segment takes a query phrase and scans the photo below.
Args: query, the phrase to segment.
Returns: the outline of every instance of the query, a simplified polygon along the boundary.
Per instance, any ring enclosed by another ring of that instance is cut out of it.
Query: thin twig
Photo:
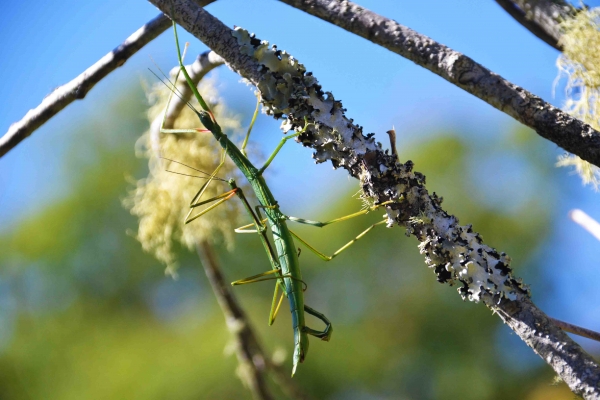
[[[309,0],[279,0],[285,3],[336,25],[402,56],[429,70],[536,131],[539,135],[555,143],[564,149],[595,165],[600,167],[600,134],[589,125],[571,116],[524,89],[510,82],[468,57],[421,34],[349,1]]]
[[[585,337],[600,342],[600,333],[592,330],[568,323],[554,318],[549,318],[553,323],[564,331],[575,334],[579,336]]]
[[[21,120],[12,124],[7,131],[0,139],[0,158],[6,154],[50,119],[75,100],[83,99],[95,85],[113,71],[124,64],[129,58],[171,26],[171,21],[166,15],[161,14],[147,23],[131,35],[120,45],[107,54],[74,79],[52,91],[36,108],[29,110]],[[206,6],[215,0],[198,0],[199,5]]]
[[[401,224],[422,243],[418,246],[427,264],[433,269],[439,281],[458,285],[462,297],[481,301],[492,309],[543,359],[554,369],[573,392],[591,398],[600,396],[600,366],[531,302],[525,285],[511,275],[510,257],[484,244],[480,236],[469,226],[459,226],[457,218],[443,211],[439,197],[426,191],[424,175],[412,171],[413,163],[399,164],[394,156],[385,153],[371,135],[364,136],[361,128],[346,116],[342,104],[329,92],[326,97],[314,76],[306,74],[303,66],[287,56],[278,62],[277,53],[264,47],[258,39],[241,30],[232,31],[217,19],[190,0],[150,0],[164,12],[171,14],[174,20],[224,58],[228,65],[254,84],[261,92],[263,107],[272,115],[286,118],[283,124],[288,129],[302,129],[306,123],[314,124],[299,138],[303,144],[315,149],[314,158],[319,162],[331,161],[334,166],[346,168],[351,176],[360,178],[364,195],[378,205],[393,198],[394,204],[388,206],[388,224]],[[407,30],[388,20],[384,21],[371,19],[372,26],[391,24],[401,31]],[[363,18],[357,8],[339,18]],[[334,9],[345,2],[331,2],[329,7]]]
[[[234,338],[235,349],[239,364],[238,375],[252,394],[254,399],[274,399],[266,383],[267,361],[245,313],[231,292],[230,285],[224,278],[221,272],[213,250],[210,244],[203,242],[197,244],[196,248],[203,267],[226,320],[227,327]]]
[[[73,101],[84,98],[94,85],[114,70],[124,64],[126,60],[170,26],[170,20],[162,14],[146,24],[129,37],[118,47],[103,57],[70,82],[57,88],[47,96],[43,100],[36,108],[29,110],[21,120],[12,124],[9,129],[0,140],[0,158],[4,155],[60,111]]]
[[[578,209],[574,209],[569,213],[569,217],[576,223],[593,235],[596,239],[600,240],[600,223],[599,223],[583,211]]]
[[[178,96],[173,97],[166,112],[164,120],[164,129],[172,129],[174,121],[192,97],[193,93],[181,74],[178,82],[176,82]],[[224,60],[215,53],[210,50],[199,55],[193,64],[185,67],[193,83],[197,85],[203,77],[215,68],[223,64]],[[155,118],[151,124],[150,131],[151,143],[154,151],[157,156],[161,157],[160,144],[160,130],[163,123],[163,114],[161,113]],[[175,67],[171,72],[171,76],[175,76],[180,67]]]
[[[562,35],[560,24],[561,20],[572,17],[576,10],[572,5],[562,0],[495,0],[502,8],[518,22],[536,36],[557,50],[562,51],[559,42]]]
[[[291,377],[288,369],[279,363],[275,363],[272,359],[267,359],[267,364],[272,378],[287,397],[293,400],[309,400],[312,398],[300,387],[298,380],[294,379]]]

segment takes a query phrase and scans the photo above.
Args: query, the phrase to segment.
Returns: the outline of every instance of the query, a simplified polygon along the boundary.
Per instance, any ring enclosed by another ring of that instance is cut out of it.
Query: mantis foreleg
[[[270,164],[281,149],[287,141],[304,133],[311,124],[307,122],[309,121],[305,117],[305,124],[304,128],[300,131],[282,138],[280,142],[268,159],[266,161],[262,168],[259,169],[259,174],[262,174]]]
[[[252,118],[245,138],[240,149],[243,155],[247,157],[246,147],[249,139],[250,134],[252,130],[258,114],[260,106],[260,94],[257,94],[257,102],[255,110]]]

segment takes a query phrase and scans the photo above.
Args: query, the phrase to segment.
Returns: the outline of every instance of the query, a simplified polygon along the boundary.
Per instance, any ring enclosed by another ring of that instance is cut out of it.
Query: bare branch
[[[551,318],[550,319],[554,324],[563,330],[563,331],[571,333],[597,341],[600,341],[600,333],[592,330],[575,325],[557,319]]]
[[[204,242],[197,244],[197,252],[221,309],[225,317],[227,326],[234,339],[236,353],[240,367],[238,374],[246,386],[251,392],[255,400],[274,399],[268,388],[266,383],[267,363],[266,358],[259,344],[247,317],[231,292],[230,285],[225,280],[221,272],[213,250],[210,244]]]
[[[167,110],[164,120],[164,128],[169,129],[173,127],[173,123],[187,103],[192,97],[193,93],[185,81],[183,75],[179,75],[179,80],[175,84],[177,88],[179,96],[174,96],[171,101]],[[218,55],[210,50],[199,55],[192,65],[185,67],[193,83],[197,85],[203,77],[215,68],[223,64],[224,60]],[[161,156],[160,145],[160,130],[163,123],[163,114],[159,114],[150,125],[150,134],[153,150],[157,156]],[[175,67],[171,72],[171,76],[175,76],[180,67]]]
[[[103,57],[70,82],[57,88],[53,92],[46,96],[36,108],[29,110],[21,120],[12,124],[7,131],[0,139],[0,158],[4,155],[72,102],[84,98],[93,86],[113,71],[124,64],[129,58],[171,26],[171,20],[163,14],[161,14],[147,23],[131,35],[121,44]],[[199,0],[198,3],[204,6],[213,2],[215,0]]]
[[[552,47],[560,51],[562,50],[559,44],[559,41],[562,34],[560,27],[560,21],[570,17],[575,13],[575,8],[565,1],[561,0],[495,0],[500,6],[518,22],[536,36]]]
[[[273,398],[266,385],[266,373],[271,372],[279,386],[289,398],[299,400],[309,400],[308,395],[301,390],[296,381],[290,378],[289,374],[285,372],[281,366],[275,364],[266,357],[246,314],[237,301],[231,290],[231,285],[226,282],[219,266],[215,255],[210,244],[204,242],[197,245],[197,251],[208,278],[222,311],[225,316],[227,325],[235,341],[237,357],[241,368],[239,375],[256,399],[269,399]]]
[[[600,396],[600,368],[588,354],[557,327],[530,301],[527,287],[512,275],[509,257],[484,244],[480,236],[469,226],[459,226],[457,218],[445,212],[441,207],[441,200],[435,193],[430,195],[425,187],[425,176],[412,170],[413,162],[400,164],[395,156],[385,153],[371,135],[362,135],[362,128],[346,117],[341,102],[335,100],[332,94],[323,92],[316,78],[287,53],[272,49],[240,28],[233,31],[190,0],[150,0],[167,14],[173,11],[173,19],[222,56],[230,66],[256,85],[260,92],[265,110],[276,118],[285,118],[281,128],[301,130],[307,121],[312,124],[299,139],[304,145],[315,149],[314,157],[317,162],[331,161],[335,167],[344,167],[352,176],[360,179],[365,198],[376,204],[393,202],[387,206],[388,224],[399,224],[420,241],[419,247],[428,266],[434,270],[438,281],[458,285],[461,296],[476,301],[481,300],[500,315],[506,323],[554,369],[575,393],[590,397]],[[334,9],[341,3],[331,3]]]
[[[477,97],[536,131],[539,135],[555,143],[564,149],[595,165],[600,166],[600,134],[589,125],[569,115],[522,88],[504,79],[468,57],[441,44],[390,19],[386,18],[348,1],[310,0],[279,0],[356,34],[406,58],[427,69]]]
[[[170,26],[170,20],[163,15],[159,15],[134,33],[119,46],[109,53],[70,82],[57,88],[44,99],[36,108],[29,110],[21,120],[12,124],[9,129],[0,140],[0,158],[4,155],[74,100],[83,99],[92,87],[111,72],[125,63],[126,60]]]

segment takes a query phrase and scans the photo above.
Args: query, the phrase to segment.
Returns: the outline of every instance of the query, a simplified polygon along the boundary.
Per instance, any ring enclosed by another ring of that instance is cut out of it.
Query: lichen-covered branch
[[[536,36],[557,50],[562,51],[559,41],[562,34],[560,26],[561,21],[572,16],[575,11],[574,7],[565,1],[561,0],[495,0],[502,8],[518,22]]]
[[[596,361],[590,356],[582,351],[579,345],[570,339],[566,333],[553,323],[553,320],[546,315],[533,304],[530,299],[522,299],[516,302],[502,301],[495,309],[500,318],[530,347],[546,362],[550,365],[574,393],[588,399],[600,399],[600,369]]]
[[[227,64],[259,88],[265,110],[276,118],[283,118],[282,129],[287,130],[300,130],[305,124],[305,118],[313,125],[298,139],[315,150],[314,157],[317,162],[331,161],[334,167],[343,167],[354,177],[360,179],[365,199],[377,204],[392,202],[386,206],[389,224],[398,224],[406,227],[407,234],[415,236],[421,243],[419,247],[428,266],[432,268],[440,282],[458,285],[461,296],[474,301],[481,301],[502,315],[507,324],[554,369],[575,393],[587,396],[600,396],[600,369],[593,359],[551,322],[529,299],[527,287],[512,275],[509,256],[484,244],[480,236],[469,227],[460,225],[457,218],[446,213],[441,207],[442,199],[426,190],[424,175],[414,171],[412,162],[400,163],[395,156],[384,152],[371,134],[363,135],[362,128],[346,117],[341,103],[331,93],[323,91],[316,78],[306,71],[303,65],[288,54],[257,39],[238,27],[234,32],[190,0],[150,0],[164,12],[171,14],[175,21],[192,33],[225,59]],[[544,332],[542,337],[534,332]]]
[[[536,131],[539,135],[555,143],[564,149],[600,167],[600,133],[587,124],[569,115],[522,88],[494,73],[465,55],[451,49],[421,34],[349,1],[333,0],[279,0],[283,2],[336,25],[400,55],[427,69],[477,97]]]

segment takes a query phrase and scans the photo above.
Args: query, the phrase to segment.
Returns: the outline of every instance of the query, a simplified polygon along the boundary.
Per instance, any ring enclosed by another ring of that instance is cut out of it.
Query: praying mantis
[[[304,304],[304,292],[306,285],[302,278],[294,237],[325,261],[331,260],[378,225],[385,224],[384,220],[372,225],[330,256],[321,253],[289,229],[286,221],[292,221],[318,227],[322,227],[368,213],[391,202],[377,204],[350,215],[324,222],[313,221],[289,216],[282,213],[263,176],[264,172],[287,141],[304,133],[311,124],[306,119],[304,128],[283,138],[261,168],[256,168],[246,156],[245,149],[258,109],[254,115],[244,142],[240,149],[224,134],[216,119],[191,79],[184,66],[175,23],[173,23],[179,65],[179,69],[202,109],[198,110],[188,103],[189,107],[196,113],[205,129],[161,129],[161,133],[196,133],[209,131],[224,150],[219,164],[211,174],[197,171],[207,175],[207,179],[190,202],[190,209],[185,219],[186,224],[200,217],[235,196],[239,198],[251,219],[252,223],[236,229],[237,233],[258,233],[272,268],[266,272],[233,282],[233,286],[269,280],[276,280],[275,290],[269,317],[269,326],[274,322],[284,297],[288,299],[291,313],[294,336],[294,346],[292,376],[295,374],[298,364],[304,361],[309,347],[308,335],[313,336],[325,341],[329,341],[333,331],[331,322],[323,314]],[[216,175],[224,164],[226,157],[230,158],[248,181],[259,203],[253,208],[234,179],[225,180]],[[228,183],[230,190],[210,199],[202,200],[202,195],[213,180]],[[316,317],[325,324],[325,328],[321,331],[306,327],[305,312]],[[211,204],[202,210],[194,214],[195,210],[206,204]],[[283,291],[278,301],[279,290]],[[271,232],[271,241],[268,234],[269,228]],[[176,92],[172,89],[171,96]]]

